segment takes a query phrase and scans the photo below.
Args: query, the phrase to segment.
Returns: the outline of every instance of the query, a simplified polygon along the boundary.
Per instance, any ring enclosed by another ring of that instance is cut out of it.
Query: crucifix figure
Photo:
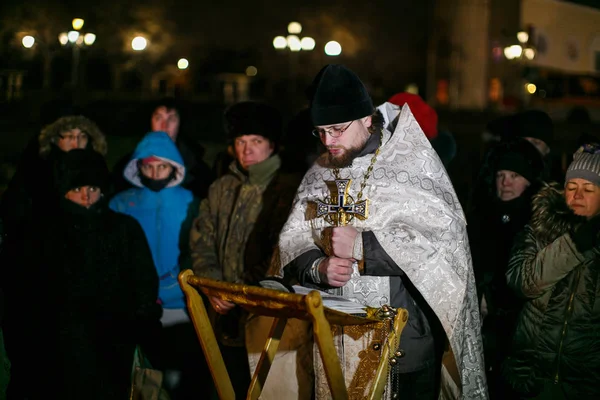
[[[329,223],[334,226],[345,226],[355,217],[362,220],[368,218],[368,199],[362,200],[355,203],[353,199],[348,193],[350,187],[351,179],[339,179],[334,181],[337,191],[337,197],[332,193],[332,197],[327,197],[322,201],[316,200],[317,212],[317,217],[323,217]]]

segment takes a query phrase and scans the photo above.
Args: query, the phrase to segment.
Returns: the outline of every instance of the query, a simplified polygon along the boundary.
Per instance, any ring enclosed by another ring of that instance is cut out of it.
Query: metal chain
[[[360,186],[360,190],[357,196],[356,202],[360,201],[362,197],[364,188],[365,188],[368,180],[372,172],[375,163],[379,154],[382,143],[383,137],[383,133],[384,132],[380,131],[380,138],[379,145],[374,154],[372,158],[369,166],[366,171]],[[334,168],[333,171],[334,175],[337,180],[341,179],[340,174],[339,168]]]

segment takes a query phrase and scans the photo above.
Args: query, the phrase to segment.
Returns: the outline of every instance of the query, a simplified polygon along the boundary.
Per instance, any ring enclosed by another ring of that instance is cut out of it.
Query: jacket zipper
[[[559,374],[561,354],[569,319],[571,315],[573,307],[572,306],[575,293],[577,286],[578,286],[581,272],[581,268],[577,268],[576,275],[571,287],[571,293],[569,299],[568,306],[565,315],[565,319],[561,335],[556,362],[556,371],[554,379],[554,383],[557,384],[559,383]]]

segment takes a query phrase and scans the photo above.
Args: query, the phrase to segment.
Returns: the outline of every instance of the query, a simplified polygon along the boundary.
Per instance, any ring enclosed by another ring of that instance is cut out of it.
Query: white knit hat
[[[581,146],[574,154],[573,161],[569,166],[566,175],[566,181],[576,178],[579,178],[587,180],[600,187],[600,144],[594,143],[592,144],[588,144]]]

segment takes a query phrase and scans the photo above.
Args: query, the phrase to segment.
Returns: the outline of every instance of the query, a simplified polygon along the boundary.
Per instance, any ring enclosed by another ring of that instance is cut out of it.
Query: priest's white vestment
[[[385,119],[381,147],[371,174],[365,185],[362,198],[369,201],[368,219],[363,220],[355,219],[350,223],[359,231],[372,231],[381,246],[416,287],[440,320],[449,341],[449,348],[444,357],[442,368],[442,390],[439,398],[484,399],[488,397],[484,368],[478,304],[464,214],[446,170],[413,116],[407,104],[401,109],[389,102],[378,107]],[[336,180],[332,170],[323,166],[322,160],[318,160],[306,174],[300,186],[290,215],[280,235],[279,245],[281,270],[304,252],[324,247],[320,244],[322,230],[330,225],[322,218],[315,218],[313,205],[331,195],[326,182]],[[384,276],[362,276],[355,273],[351,279],[342,289],[343,295],[368,306],[378,307],[386,303],[390,297],[389,278]],[[355,385],[362,370],[358,368],[368,340],[342,333],[343,329],[337,329],[335,338],[347,386]],[[340,169],[340,179],[352,179],[349,194],[356,200],[364,176],[372,160],[373,154],[355,158],[350,167]],[[320,358],[315,356],[317,398],[330,398],[328,386],[321,371]]]

